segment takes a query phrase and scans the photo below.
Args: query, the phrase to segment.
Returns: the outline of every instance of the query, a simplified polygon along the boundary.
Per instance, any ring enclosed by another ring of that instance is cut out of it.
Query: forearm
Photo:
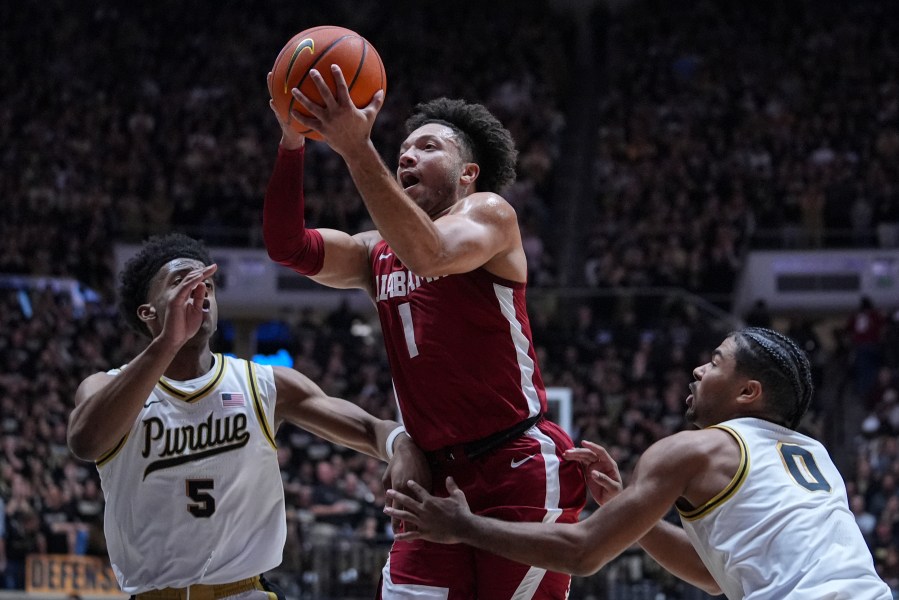
[[[310,398],[293,418],[288,417],[293,423],[333,443],[347,447],[370,456],[384,460],[388,460],[385,446],[387,438],[394,429],[400,426],[398,422],[377,419],[359,407],[343,399],[322,397],[324,398]]]
[[[345,159],[352,178],[378,231],[407,266],[420,275],[425,275],[420,266],[431,257],[439,254],[441,250],[441,238],[430,217],[406,194],[382,160],[370,140],[366,145]]]
[[[321,235],[317,231],[305,229],[303,180],[304,146],[293,149],[280,146],[276,161],[265,195],[263,214],[263,238],[269,257],[274,261],[292,268],[305,275],[314,275],[320,271],[324,260],[323,243]]]
[[[657,562],[664,568],[675,576],[712,594],[720,593],[720,589],[701,559],[683,529],[673,524],[661,521],[639,541],[640,546]]]
[[[577,576],[588,576],[599,570],[615,554],[600,554],[589,538],[582,523],[547,524],[543,523],[509,522],[481,516],[472,515],[469,525],[459,530],[459,541],[521,563]]]
[[[68,442],[73,454],[85,460],[95,460],[114,445],[129,432],[154,387],[169,365],[177,352],[177,348],[173,348],[157,338],[126,367],[118,376],[111,378],[107,384],[95,390],[86,391],[71,414],[68,427]]]

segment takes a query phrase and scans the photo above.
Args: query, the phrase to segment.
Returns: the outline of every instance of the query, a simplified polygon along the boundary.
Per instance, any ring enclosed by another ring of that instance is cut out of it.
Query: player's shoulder
[[[726,430],[714,427],[704,429],[681,431],[666,437],[656,442],[644,454],[660,462],[676,462],[689,460],[703,462],[720,453],[738,449],[738,445],[732,433]]]

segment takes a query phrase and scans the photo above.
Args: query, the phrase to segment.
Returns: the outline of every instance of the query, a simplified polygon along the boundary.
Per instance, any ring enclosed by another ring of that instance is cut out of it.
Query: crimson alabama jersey
[[[525,302],[525,284],[499,278],[482,269],[463,274],[426,278],[414,275],[399,260],[384,240],[376,244],[370,257],[375,287],[375,299],[388,354],[395,388],[404,423],[418,446],[427,451],[484,438],[546,410],[545,390],[536,360]]]

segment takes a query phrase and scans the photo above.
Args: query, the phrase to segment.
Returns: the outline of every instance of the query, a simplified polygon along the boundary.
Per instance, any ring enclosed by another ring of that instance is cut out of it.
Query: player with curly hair
[[[404,509],[385,509],[392,516],[411,520],[418,529],[399,535],[405,539],[468,543],[527,563],[581,575],[591,574],[637,542],[667,571],[713,595],[725,594],[728,599],[853,600],[890,600],[888,586],[878,577],[869,551],[848,504],[845,483],[823,444],[795,430],[814,394],[809,359],[794,341],[774,330],[752,327],[733,332],[714,350],[709,361],[693,370],[685,417],[700,430],[678,432],[651,445],[640,458],[629,486],[622,491],[618,467],[604,448],[588,442],[566,456],[583,464],[591,477],[590,490],[602,508],[575,525],[508,523],[471,514],[464,494],[451,480],[446,483],[452,491],[450,498],[435,498],[413,483],[413,498],[389,491]],[[660,520],[673,506],[680,515],[682,527]]]
[[[293,114],[303,125],[314,128],[343,157],[377,230],[355,234],[305,227],[302,187],[304,140],[284,120],[277,162],[267,190],[264,211],[264,238],[270,258],[330,287],[365,289],[377,306],[399,407],[408,434],[428,455],[436,494],[447,494],[443,483],[450,474],[463,486],[477,512],[515,521],[576,522],[585,500],[585,484],[578,465],[561,459],[573,442],[559,426],[546,419],[546,394],[533,344],[525,300],[527,266],[515,210],[499,193],[514,180],[517,154],[511,135],[483,105],[443,98],[418,105],[406,124],[407,136],[399,148],[397,172],[391,173],[373,146],[369,134],[384,98],[380,91],[366,108],[358,109],[351,103],[343,76],[336,67],[337,94],[330,93],[316,70],[310,73],[324,99],[324,107],[312,103],[296,90],[293,96],[314,116],[306,118]],[[570,576],[527,566],[466,545],[444,545],[419,540],[395,543],[382,573],[381,598],[456,599],[562,598],[567,594]],[[405,480],[394,480],[395,487],[404,490]]]
[[[387,441],[399,423],[374,418],[351,402],[327,396],[315,383],[291,368],[263,365],[211,352],[209,339],[216,332],[218,312],[214,276],[217,266],[202,243],[180,234],[152,237],[126,265],[120,277],[120,309],[126,322],[149,340],[146,348],[125,366],[89,376],[78,387],[68,429],[68,442],[75,456],[96,462],[106,503],[104,528],[110,559],[122,590],[141,600],[226,597],[273,599],[269,586],[259,575],[280,565],[287,530],[283,487],[275,443],[276,430],[284,420],[363,453],[390,460],[388,471],[414,475],[427,468],[421,452],[407,439]]]

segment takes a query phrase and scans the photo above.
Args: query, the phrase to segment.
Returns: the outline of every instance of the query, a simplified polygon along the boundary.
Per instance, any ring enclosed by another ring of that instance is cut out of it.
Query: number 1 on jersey
[[[404,335],[410,358],[416,357],[419,353],[415,339],[415,332],[412,317],[411,304],[407,302],[398,305],[397,309],[403,325]]]

